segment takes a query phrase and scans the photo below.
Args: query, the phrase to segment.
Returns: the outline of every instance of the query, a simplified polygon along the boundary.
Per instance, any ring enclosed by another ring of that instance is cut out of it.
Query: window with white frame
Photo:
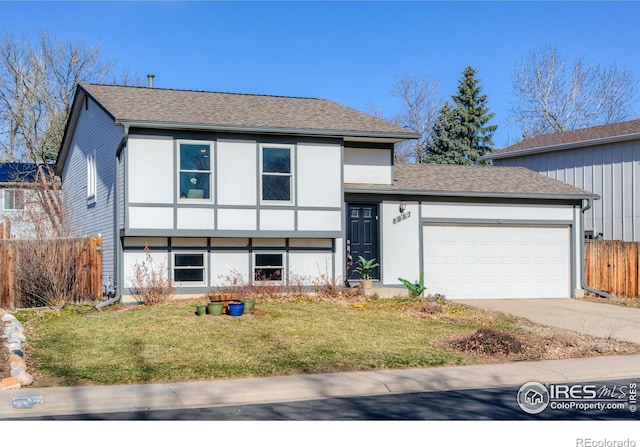
[[[270,253],[257,252],[254,256],[254,281],[260,282],[261,281],[284,281],[284,253],[278,253],[268,252]]]
[[[97,181],[97,176],[96,157],[95,153],[94,153],[87,156],[87,200],[95,202],[96,197]]]
[[[174,281],[183,285],[189,284],[194,285],[201,285],[205,283],[205,255],[202,253],[174,253],[173,274],[173,279]]]
[[[19,189],[4,189],[3,206],[3,210],[20,210],[24,209],[24,191]]]
[[[179,195],[181,199],[205,199],[209,200],[211,197],[211,146],[207,143],[179,143]]]
[[[262,168],[261,172],[262,178],[261,182],[262,202],[268,202],[272,201],[283,203],[291,203],[293,194],[292,151],[291,147],[275,146],[262,146]]]

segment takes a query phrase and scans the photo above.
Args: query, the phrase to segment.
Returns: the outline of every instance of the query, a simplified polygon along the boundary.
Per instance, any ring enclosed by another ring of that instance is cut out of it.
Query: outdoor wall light
[[[404,202],[400,202],[399,207],[399,212],[402,213],[405,211],[406,207],[406,203]]]

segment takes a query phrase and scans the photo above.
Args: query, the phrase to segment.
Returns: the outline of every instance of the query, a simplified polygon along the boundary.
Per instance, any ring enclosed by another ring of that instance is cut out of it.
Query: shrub
[[[145,253],[145,260],[140,263],[134,263],[133,291],[135,295],[141,298],[145,305],[155,305],[163,303],[169,300],[174,293],[175,288],[171,279],[167,278],[165,262],[163,262],[156,266],[147,243],[145,243],[144,251]]]

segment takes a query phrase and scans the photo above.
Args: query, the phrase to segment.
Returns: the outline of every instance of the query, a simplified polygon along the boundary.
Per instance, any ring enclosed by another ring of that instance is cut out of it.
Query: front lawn
[[[35,379],[34,386],[188,381],[218,378],[282,375],[392,368],[423,367],[466,364],[500,360],[548,358],[550,329],[535,326],[525,320],[447,302],[434,303],[423,299],[383,300],[359,298],[338,302],[312,299],[258,301],[253,311],[240,317],[222,316],[195,316],[195,302],[131,308],[118,306],[102,311],[68,307],[56,312],[23,311],[15,314],[27,327],[27,360]],[[454,341],[469,337],[482,328],[513,334],[523,341],[524,350],[518,352],[494,354],[476,350],[456,350]],[[599,341],[600,350],[611,349],[610,353],[640,352],[636,345]],[[584,343],[577,343],[578,336],[564,334],[562,344],[584,347]],[[583,349],[566,356],[590,355]]]

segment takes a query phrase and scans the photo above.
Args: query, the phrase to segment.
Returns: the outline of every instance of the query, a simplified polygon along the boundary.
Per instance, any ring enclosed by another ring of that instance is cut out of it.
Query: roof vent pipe
[[[155,76],[154,74],[147,74],[148,82],[148,88],[153,88],[153,80]]]

